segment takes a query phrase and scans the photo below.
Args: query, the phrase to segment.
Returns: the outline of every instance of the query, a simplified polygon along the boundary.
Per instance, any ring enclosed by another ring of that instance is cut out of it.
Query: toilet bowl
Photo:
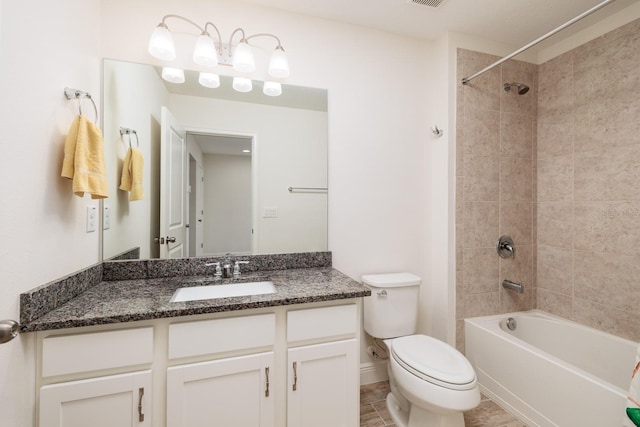
[[[458,351],[448,344],[433,337],[415,334],[418,294],[420,278],[408,273],[396,273],[392,274],[370,275],[363,276],[363,282],[372,289],[372,296],[365,299],[364,309],[365,331],[374,337],[382,339],[388,350],[389,357],[388,368],[391,392],[387,397],[387,407],[394,422],[400,427],[464,427],[463,411],[469,410],[477,406],[480,400],[480,394],[474,370],[468,360]]]

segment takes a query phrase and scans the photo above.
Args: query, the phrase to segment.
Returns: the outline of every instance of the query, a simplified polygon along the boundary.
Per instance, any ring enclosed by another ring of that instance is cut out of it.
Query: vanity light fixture
[[[156,58],[169,62],[176,59],[176,47],[170,30],[166,22],[168,18],[181,20],[190,24],[198,29],[199,35],[194,34],[196,38],[192,58],[195,63],[203,67],[212,68],[218,65],[231,65],[235,71],[242,74],[233,78],[233,89],[242,92],[248,92],[252,90],[252,83],[249,75],[257,70],[253,49],[249,43],[251,39],[259,37],[268,37],[274,39],[277,44],[271,56],[267,72],[273,80],[265,82],[263,92],[269,96],[279,96],[282,92],[281,84],[277,80],[289,77],[290,71],[285,52],[278,37],[269,33],[260,33],[247,36],[243,28],[238,28],[232,32],[227,45],[223,44],[220,32],[213,23],[207,22],[202,26],[187,18],[177,15],[171,14],[163,17],[161,22],[153,31],[148,43],[148,52]],[[184,83],[184,71],[174,67],[163,67],[162,77],[166,80],[175,83]],[[215,73],[201,72],[199,78],[199,84],[211,88],[219,87],[219,76]],[[238,32],[241,38],[234,47],[233,42],[234,37]],[[214,29],[217,37],[217,42],[209,31],[210,27]]]

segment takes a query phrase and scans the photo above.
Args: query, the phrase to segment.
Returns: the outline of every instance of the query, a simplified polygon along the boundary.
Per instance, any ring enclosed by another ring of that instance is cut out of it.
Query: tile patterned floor
[[[388,413],[385,400],[386,396],[389,392],[389,386],[387,381],[360,386],[360,427],[397,427],[393,423]],[[466,427],[528,427],[493,402],[483,396],[482,400],[478,407],[464,414]]]

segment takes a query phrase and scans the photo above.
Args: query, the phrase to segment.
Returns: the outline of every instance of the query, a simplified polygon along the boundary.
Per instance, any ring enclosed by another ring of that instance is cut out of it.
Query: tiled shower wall
[[[640,133],[640,23],[639,19],[537,67],[517,61],[509,61],[464,86],[458,84],[457,103],[457,193],[456,198],[458,347],[463,348],[463,318],[502,313],[521,309],[538,308],[617,335],[640,341]],[[472,51],[458,50],[458,80],[483,68],[499,58]],[[502,234],[511,234],[517,247],[515,261],[498,259],[494,241]],[[518,81],[531,86],[530,93],[521,96],[503,91],[502,84],[508,81]],[[499,288],[502,278],[523,283],[527,289],[523,297]]]
[[[640,171],[640,20],[637,20],[539,66],[538,147],[538,219],[537,306],[541,309],[617,335],[640,341]]]
[[[535,305],[534,273],[535,235],[535,143],[537,96],[537,66],[519,61],[509,61],[465,85],[458,83],[457,100],[457,134],[456,221],[457,247],[456,263],[457,303],[456,312],[458,347],[462,349],[464,318],[530,309]],[[457,61],[458,81],[496,61],[500,57],[459,49]],[[513,238],[516,248],[516,259],[499,259],[495,247],[498,237],[505,234]],[[526,292],[521,295],[500,288],[502,278],[524,284]],[[502,84],[515,81],[529,85],[530,91],[523,95],[518,95],[516,90],[505,91]]]

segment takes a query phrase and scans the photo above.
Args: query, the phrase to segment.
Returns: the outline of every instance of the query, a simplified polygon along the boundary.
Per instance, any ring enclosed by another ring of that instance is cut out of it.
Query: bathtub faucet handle
[[[507,235],[502,235],[496,243],[496,250],[498,254],[501,258],[515,258],[515,245],[512,238]]]

